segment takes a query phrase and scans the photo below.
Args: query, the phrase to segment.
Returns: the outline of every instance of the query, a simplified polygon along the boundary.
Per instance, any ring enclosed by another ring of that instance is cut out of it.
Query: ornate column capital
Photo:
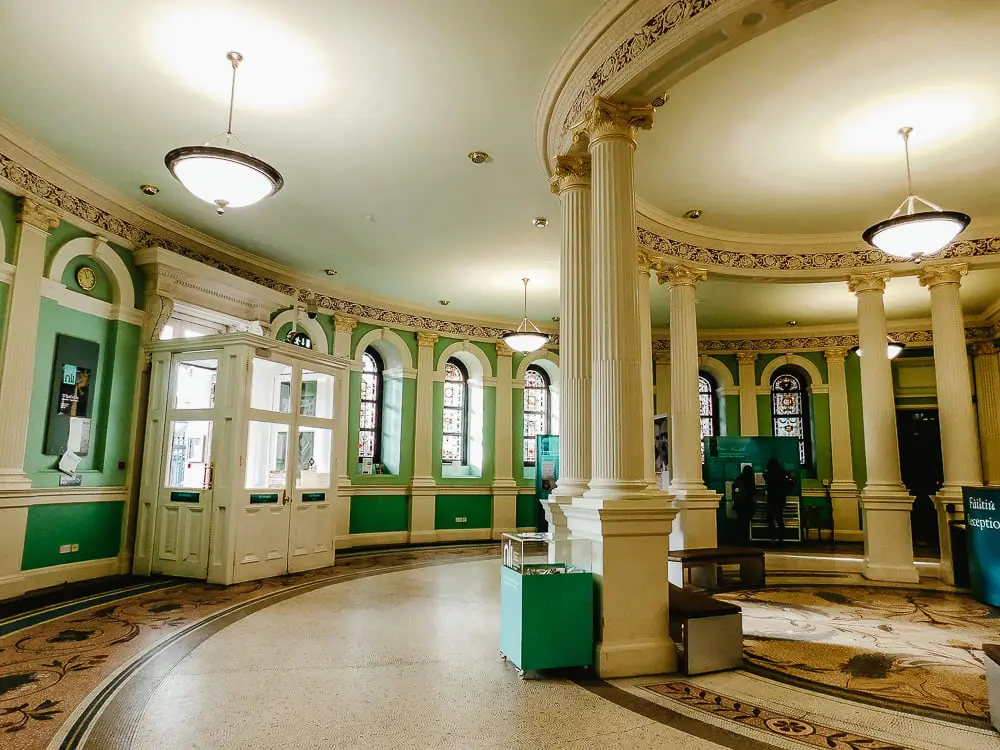
[[[591,160],[589,154],[585,153],[579,154],[572,153],[554,156],[554,173],[549,181],[551,193],[558,195],[567,190],[575,188],[582,189],[589,189],[591,185]]]
[[[352,317],[335,314],[333,315],[335,332],[343,332],[350,333],[354,330],[358,323],[358,320]]]
[[[941,284],[960,284],[962,277],[968,274],[968,265],[963,262],[951,262],[924,266],[918,276],[921,286],[932,288]]]
[[[430,332],[418,331],[417,334],[417,339],[418,347],[433,347],[439,339],[439,334]]]
[[[660,284],[667,284],[669,288],[688,285],[693,286],[698,282],[707,280],[707,270],[678,264],[668,267],[661,267],[657,273],[658,280]]]
[[[669,350],[655,350],[653,353],[655,363],[659,365],[670,365],[671,361],[670,352]]]
[[[750,365],[754,364],[758,356],[758,353],[754,351],[738,351],[736,355],[738,363],[741,365]]]
[[[29,198],[22,198],[20,202],[18,221],[45,232],[48,232],[58,226],[61,220],[60,213]]]
[[[649,276],[653,270],[659,269],[660,261],[644,249],[640,248],[637,254],[639,271]]]
[[[641,129],[647,130],[652,127],[655,109],[650,105],[635,105],[624,102],[616,102],[596,96],[594,102],[584,115],[583,119],[573,130],[586,132],[591,145],[600,140],[611,138],[623,139],[634,143],[637,131]]]
[[[498,356],[505,357],[511,357],[514,353],[512,349],[502,340],[498,340],[496,344],[496,351]]]
[[[849,352],[849,349],[845,347],[835,347],[824,351],[824,357],[828,363],[835,362],[844,362]]]
[[[988,342],[982,342],[973,345],[973,354],[976,356],[992,356],[998,354],[998,348],[994,342],[990,341]]]
[[[876,292],[883,293],[885,289],[888,279],[891,278],[891,272],[884,270],[878,270],[850,275],[848,283],[849,290],[856,294],[867,292]]]

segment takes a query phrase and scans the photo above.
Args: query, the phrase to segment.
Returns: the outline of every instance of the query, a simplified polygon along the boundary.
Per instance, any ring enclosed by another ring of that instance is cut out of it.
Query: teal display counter
[[[967,529],[967,550],[972,593],[976,600],[995,607],[1000,607],[1000,490],[993,488],[963,487],[965,522]]]
[[[594,653],[593,574],[560,563],[523,566],[521,571],[501,565],[501,618],[500,653],[522,672],[559,667],[592,666]],[[542,574],[530,572],[561,567],[567,572]]]

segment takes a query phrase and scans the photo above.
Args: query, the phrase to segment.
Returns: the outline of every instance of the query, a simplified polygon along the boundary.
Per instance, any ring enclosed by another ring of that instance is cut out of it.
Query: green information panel
[[[301,498],[303,502],[324,502],[326,498],[326,494],[322,492],[317,492],[313,493],[303,493]]]
[[[196,492],[183,492],[173,491],[170,496],[170,501],[173,502],[198,503],[200,500],[200,493]]]
[[[278,494],[274,493],[267,494],[250,494],[250,504],[260,504],[277,503],[279,498]]]

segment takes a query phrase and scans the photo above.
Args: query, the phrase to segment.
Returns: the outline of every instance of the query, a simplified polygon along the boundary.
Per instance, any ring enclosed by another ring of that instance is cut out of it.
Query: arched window
[[[375,463],[381,463],[381,437],[383,402],[383,378],[384,366],[381,357],[374,348],[369,348],[364,351],[362,362],[359,443],[359,458],[370,458]]]
[[[459,461],[463,466],[468,462],[468,411],[469,401],[468,370],[458,359],[452,358],[446,362],[444,388],[442,460],[446,462]]]
[[[536,463],[536,435],[542,435],[549,434],[551,429],[551,406],[550,391],[551,383],[547,374],[540,367],[529,366],[525,372],[524,387],[524,406],[523,451],[524,465],[533,467]]]
[[[704,372],[700,372],[698,383],[700,418],[700,438],[719,436],[719,424],[718,403],[716,391],[716,384],[712,376]],[[702,443],[702,461],[704,461],[704,443]]]
[[[811,451],[808,403],[804,376],[792,365],[777,370],[772,378],[771,386],[772,406],[773,434],[778,437],[794,437],[798,439],[800,467],[809,467],[811,460]]]

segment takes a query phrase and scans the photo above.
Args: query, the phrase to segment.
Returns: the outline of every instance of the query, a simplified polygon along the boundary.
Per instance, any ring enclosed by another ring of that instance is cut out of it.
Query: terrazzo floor
[[[523,681],[499,656],[499,574],[495,547],[446,554],[441,551],[394,553],[338,562],[338,567],[306,576],[286,578],[212,609],[206,604],[202,618],[165,623],[157,637],[109,670],[74,673],[100,677],[45,742],[9,743],[28,734],[0,735],[0,747],[132,749],[213,748],[644,748],[831,748],[835,750],[1000,749],[1000,737],[992,730],[832,696],[742,670],[695,677],[667,675],[606,682],[569,673]],[[164,594],[147,594],[146,609],[185,599],[187,589],[204,597],[198,585],[184,584]],[[65,639],[66,622],[43,626]],[[333,575],[341,565],[353,575]]]

